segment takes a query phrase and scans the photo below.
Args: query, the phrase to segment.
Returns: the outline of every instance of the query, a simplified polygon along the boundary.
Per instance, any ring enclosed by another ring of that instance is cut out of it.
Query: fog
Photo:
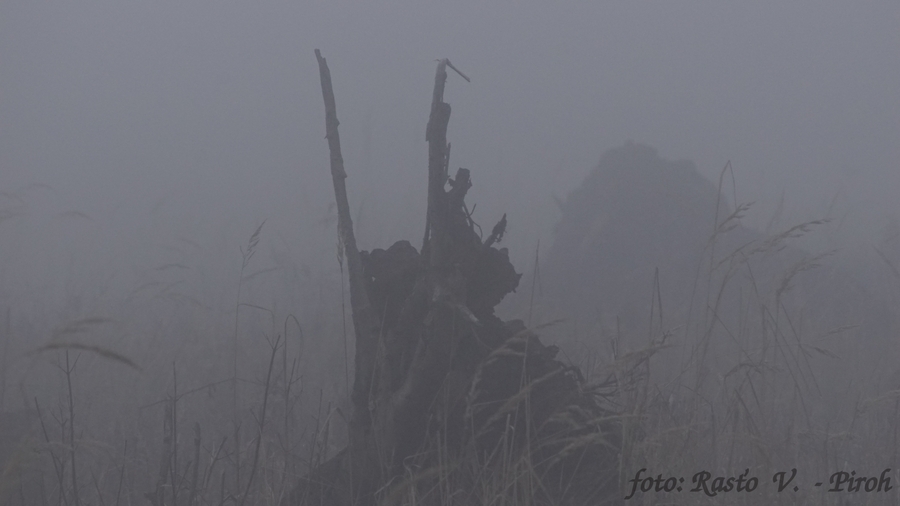
[[[728,161],[731,167],[724,192],[731,204],[754,202],[742,223],[763,230],[776,215],[781,225],[828,218],[826,229],[803,244],[814,252],[837,249],[840,262],[868,263],[900,214],[900,29],[900,4],[893,0],[841,2],[552,2],[153,1],[86,0],[81,2],[6,0],[0,3],[0,192],[0,302],[6,315],[5,387],[0,409],[15,409],[59,387],[42,372],[52,359],[31,353],[72,320],[98,315],[116,322],[103,343],[142,366],[140,374],[101,360],[92,363],[101,383],[119,375],[129,379],[111,390],[134,391],[143,400],[165,398],[169,373],[146,369],[171,363],[223,335],[222,350],[207,356],[207,380],[228,369],[242,259],[252,233],[264,222],[258,249],[244,275],[275,267],[242,287],[241,301],[274,310],[279,330],[286,314],[295,313],[304,328],[307,350],[343,364],[340,312],[342,267],[336,257],[336,216],[315,47],[328,59],[333,78],[355,228],[361,249],[384,248],[400,238],[422,246],[427,176],[426,132],[436,60],[445,57],[472,79],[470,84],[451,71],[445,99],[453,108],[448,137],[452,144],[450,166],[470,168],[474,185],[467,199],[474,218],[487,231],[506,212],[509,224],[504,244],[519,272],[530,272],[536,249],[548,251],[560,213],[557,204],[582,182],[607,150],[631,140],[654,147],[667,160],[690,160],[714,183]],[[336,378],[310,380],[338,405],[347,391],[341,367]],[[207,338],[148,338],[178,320]],[[247,310],[245,326],[269,319]],[[204,307],[203,324],[186,307]],[[149,282],[153,296],[134,295]],[[104,392],[95,392],[90,402],[101,405]],[[267,360],[264,345],[255,361]]]
[[[531,249],[554,221],[550,195],[563,196],[580,182],[605,149],[630,139],[652,145],[668,158],[693,160],[711,177],[730,159],[735,167],[738,189],[744,200],[770,204],[784,195],[792,216],[822,216],[836,197],[844,212],[872,221],[896,210],[893,195],[900,156],[897,83],[900,78],[898,8],[893,2],[724,5],[718,2],[592,3],[561,8],[548,5],[375,3],[271,3],[255,6],[229,2],[151,3],[90,2],[77,5],[9,1],[2,6],[2,185],[9,192],[37,182],[51,185],[59,194],[54,203],[132,228],[157,204],[180,222],[195,220],[205,228],[224,228],[223,218],[245,230],[265,218],[293,240],[307,217],[320,218],[327,210],[330,192],[318,77],[311,49],[318,46],[332,63],[353,201],[371,217],[358,227],[367,240],[401,235],[422,225],[395,201],[421,204],[425,127],[434,59],[449,56],[474,82],[450,82],[448,99],[454,107],[452,164],[478,170],[473,196],[488,221],[508,210],[513,218],[510,239]]]

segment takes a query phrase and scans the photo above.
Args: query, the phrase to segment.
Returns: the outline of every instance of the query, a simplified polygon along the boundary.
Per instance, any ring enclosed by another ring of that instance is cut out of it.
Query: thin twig
[[[446,62],[447,66],[454,70],[456,72],[467,81],[471,83],[471,79],[454,66],[447,58]]]

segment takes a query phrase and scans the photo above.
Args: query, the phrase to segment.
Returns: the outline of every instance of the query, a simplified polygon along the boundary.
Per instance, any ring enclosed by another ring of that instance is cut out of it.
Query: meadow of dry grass
[[[341,264],[324,273],[311,272],[268,244],[264,224],[248,232],[238,261],[201,261],[186,253],[184,261],[143,269],[121,296],[103,296],[103,277],[71,290],[58,308],[38,299],[2,312],[0,455],[5,460],[0,485],[0,503],[9,505],[232,504],[278,504],[300,476],[332,456],[346,441],[349,342]],[[647,333],[625,335],[613,324],[566,328],[566,322],[538,330],[555,339],[611,408],[621,429],[607,441],[619,454],[619,468],[596,479],[618,481],[621,494],[611,504],[900,504],[896,458],[900,399],[895,358],[899,285],[889,244],[879,246],[881,281],[861,296],[852,271],[829,268],[835,257],[813,254],[784,263],[778,277],[757,279],[756,266],[777,256],[784,246],[829,225],[819,221],[784,227],[761,240],[735,248],[718,247],[745,208],[739,205],[731,215],[718,217],[697,273],[690,310],[681,314],[663,313],[667,303],[656,290],[647,294]],[[404,481],[383,492],[383,504],[540,505],[544,499],[529,458],[499,448],[503,466],[479,467],[478,461],[448,462],[425,475],[411,467]],[[864,491],[879,480],[855,482],[862,491],[829,492],[831,476],[855,471],[854,477],[879,478],[889,467],[891,491]],[[532,294],[510,316],[530,315],[533,324],[553,319],[552,302]],[[174,243],[180,251],[207,249],[184,238]],[[692,491],[708,471],[707,490]],[[258,255],[271,248],[269,263],[258,264]],[[778,491],[778,472],[789,485]],[[884,307],[866,307],[873,300]]]

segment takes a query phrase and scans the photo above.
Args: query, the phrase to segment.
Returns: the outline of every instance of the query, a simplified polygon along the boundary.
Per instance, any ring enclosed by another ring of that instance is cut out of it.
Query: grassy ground
[[[1,451],[5,461],[0,487],[0,504],[277,504],[299,477],[343,447],[352,342],[339,265],[326,274],[297,275],[298,267],[283,255],[261,265],[255,255],[266,232],[262,226],[243,244],[241,262],[215,270],[207,264],[175,263],[148,269],[123,296],[105,298],[74,288],[59,308],[34,302],[31,309],[4,312]],[[884,284],[865,300],[828,267],[829,258],[812,256],[786,263],[777,278],[758,279],[755,265],[821,223],[789,227],[741,250],[716,249],[730,222],[725,216],[707,245],[688,311],[676,315],[660,311],[669,304],[654,292],[646,298],[646,332],[623,333],[614,323],[573,328],[564,324],[543,329],[585,373],[588,384],[606,385],[605,398],[616,410],[622,429],[611,444],[619,449],[619,469],[598,469],[598,480],[617,480],[622,494],[614,502],[630,504],[899,504],[900,490],[897,455],[900,406],[895,361],[898,314],[892,310],[900,285],[885,266]],[[448,461],[426,476],[412,468],[404,481],[384,491],[384,504],[536,504],[541,495],[533,466],[520,454],[507,452],[500,467]],[[527,312],[534,323],[553,319],[552,302],[538,296],[529,301]],[[869,312],[866,306],[843,314],[839,308],[864,300],[885,302],[885,311]],[[820,302],[822,287],[838,288],[833,307]],[[889,468],[891,491],[865,491],[883,484],[882,473]],[[838,493],[831,478],[868,478],[843,485]],[[263,280],[272,272],[290,288]],[[833,312],[847,320],[834,325]],[[270,294],[283,294],[282,307]]]

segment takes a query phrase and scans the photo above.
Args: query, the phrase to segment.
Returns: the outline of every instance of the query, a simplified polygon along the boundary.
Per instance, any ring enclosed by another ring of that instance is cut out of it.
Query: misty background
[[[781,224],[830,217],[827,231],[809,240],[811,249],[839,249],[838,258],[868,262],[874,246],[896,235],[900,206],[900,4],[892,0],[847,2],[581,2],[561,6],[540,2],[234,2],[230,1],[78,2],[3,0],[0,4],[0,192],[0,297],[15,344],[4,352],[9,383],[1,408],[16,408],[36,392],[56,387],[28,352],[44,344],[67,322],[96,314],[116,321],[93,339],[131,358],[146,370],[110,387],[151,399],[164,395],[168,372],[148,371],[151,365],[189,359],[192,372],[209,379],[228,376],[241,259],[251,234],[265,221],[257,251],[244,275],[261,273],[242,285],[241,301],[271,309],[280,323],[288,312],[297,315],[310,356],[323,349],[331,354],[309,362],[310,376],[326,363],[341,363],[341,276],[320,82],[313,49],[320,48],[332,71],[354,223],[361,249],[384,247],[405,238],[419,248],[424,227],[427,150],[425,132],[437,59],[447,57],[473,80],[471,84],[450,72],[445,99],[453,108],[448,137],[452,144],[450,166],[470,168],[474,184],[467,203],[485,230],[508,213],[506,245],[519,272],[530,271],[536,248],[549,249],[559,212],[555,203],[578,186],[606,150],[631,140],[654,147],[667,160],[690,159],[713,182],[729,160],[735,177],[725,193],[731,201],[755,202],[743,224],[764,229],[776,213]],[[242,348],[249,362],[265,360],[266,346],[258,334]],[[346,392],[341,368],[321,387],[336,397]],[[242,309],[241,324],[269,327],[268,316]],[[100,380],[122,374],[117,365],[97,361]],[[191,358],[219,338],[222,348],[198,361]]]

